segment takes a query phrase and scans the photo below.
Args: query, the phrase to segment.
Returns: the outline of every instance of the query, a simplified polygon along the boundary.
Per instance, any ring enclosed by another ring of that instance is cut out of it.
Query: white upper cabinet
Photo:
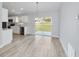
[[[0,18],[1,20],[2,10],[2,3],[0,1]]]
[[[28,23],[28,16],[11,16],[13,17],[9,17],[9,19],[13,19],[14,22],[18,21],[20,23]]]
[[[2,22],[8,22],[8,9],[2,8]]]
[[[28,16],[20,16],[18,17],[19,21],[19,22],[26,23],[28,22]]]

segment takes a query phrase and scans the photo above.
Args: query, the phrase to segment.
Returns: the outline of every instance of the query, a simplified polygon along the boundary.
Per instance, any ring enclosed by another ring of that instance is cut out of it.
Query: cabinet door
[[[20,34],[20,27],[16,26],[12,26],[14,27],[10,27],[13,29],[13,33]]]
[[[2,33],[2,40],[3,44],[6,44],[12,41],[13,36],[12,35],[12,30],[3,30]]]
[[[28,16],[22,16],[22,17],[24,23],[28,23]]]
[[[28,34],[27,31],[27,27],[24,27],[24,35]]]
[[[20,21],[22,24],[23,20],[22,16],[18,16],[19,23]]]
[[[2,22],[8,22],[8,10],[6,9],[2,8]]]

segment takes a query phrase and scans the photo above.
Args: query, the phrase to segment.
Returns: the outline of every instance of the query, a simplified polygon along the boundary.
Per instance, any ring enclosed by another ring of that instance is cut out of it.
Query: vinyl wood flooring
[[[0,57],[64,57],[65,55],[61,44],[58,38],[52,38],[48,36],[33,35],[21,36],[23,35],[14,35],[13,37],[13,41],[9,44],[5,46],[2,48],[0,48]]]

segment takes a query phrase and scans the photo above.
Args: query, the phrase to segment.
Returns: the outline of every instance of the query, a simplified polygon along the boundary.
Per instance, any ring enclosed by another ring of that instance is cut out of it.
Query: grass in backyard
[[[42,23],[37,23],[35,24],[36,30],[37,31],[43,31],[50,32],[51,30],[51,23],[49,22],[46,22]]]

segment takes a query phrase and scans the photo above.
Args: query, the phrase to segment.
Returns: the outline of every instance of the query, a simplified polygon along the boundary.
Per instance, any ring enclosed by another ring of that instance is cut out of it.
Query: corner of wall
[[[63,42],[60,38],[60,42],[64,50],[66,58],[68,55],[67,50],[63,43]]]

